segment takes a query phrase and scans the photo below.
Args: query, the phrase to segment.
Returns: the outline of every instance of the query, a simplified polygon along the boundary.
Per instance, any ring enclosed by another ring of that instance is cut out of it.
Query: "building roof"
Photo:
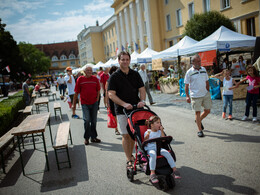
[[[40,44],[34,45],[36,48],[45,53],[45,55],[50,57],[51,59],[54,55],[57,56],[59,59],[61,55],[65,55],[65,56],[69,57],[70,54],[74,54],[77,58],[79,53],[78,50],[78,46],[77,41],[73,41],[71,42],[54,43],[48,44]]]

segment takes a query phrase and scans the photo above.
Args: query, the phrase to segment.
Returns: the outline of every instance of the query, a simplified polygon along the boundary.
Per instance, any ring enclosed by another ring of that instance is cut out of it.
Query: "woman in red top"
[[[92,75],[92,68],[91,66],[87,66],[84,71],[86,75],[84,76],[80,76],[77,80],[75,88],[75,92],[73,100],[73,108],[75,111],[76,105],[76,101],[78,97],[79,92],[80,94],[80,101],[82,105],[83,118],[84,122],[84,127],[85,131],[84,135],[85,141],[85,145],[89,145],[89,138],[91,138],[91,142],[99,143],[102,141],[101,140],[97,138],[96,124],[97,120],[98,101],[100,92],[100,86],[99,81],[96,77]]]

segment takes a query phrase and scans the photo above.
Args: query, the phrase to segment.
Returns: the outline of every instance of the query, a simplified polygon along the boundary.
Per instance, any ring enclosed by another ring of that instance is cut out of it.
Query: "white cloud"
[[[89,4],[84,6],[84,10],[87,11],[102,11],[106,10],[111,9],[110,7],[112,3],[112,1],[110,0],[111,1],[103,0],[94,0],[93,2]]]
[[[39,22],[30,23],[30,21],[26,20],[22,20],[15,24],[7,26],[6,30],[9,30],[17,42],[23,41],[28,42],[33,44],[42,43],[47,43],[60,42],[76,40],[78,35],[84,27],[84,23],[87,26],[91,26],[95,25],[96,19],[103,23],[110,17],[110,15],[101,17],[92,17],[92,15],[82,15],[80,16],[63,17],[56,20],[47,20]]]

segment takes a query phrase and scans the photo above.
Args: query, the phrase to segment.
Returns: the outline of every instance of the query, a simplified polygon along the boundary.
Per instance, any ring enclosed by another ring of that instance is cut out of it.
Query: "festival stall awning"
[[[102,66],[103,68],[107,68],[111,67],[112,62],[113,64],[113,59],[111,58],[103,65]]]
[[[134,51],[131,55],[131,60],[130,64],[136,64],[137,62],[137,58],[140,54],[138,52]]]
[[[198,42],[199,41],[197,41],[193,39],[188,36],[185,36],[185,37],[181,39],[178,43],[169,48],[166,48],[168,49],[162,51],[157,54],[152,56],[153,61],[154,59],[165,58],[174,58],[179,56],[179,49],[182,48],[186,48],[191,46]]]
[[[189,47],[185,48],[180,48],[179,51],[179,55],[186,55],[200,52],[213,50],[226,51],[230,51],[231,49],[238,48],[243,48],[254,47],[255,45],[256,37],[246,35],[235,32],[223,26],[220,27],[220,28],[210,35],[204,39],[193,45]]]
[[[140,63],[151,63],[152,61],[152,55],[155,55],[159,53],[149,48],[146,48],[137,58],[137,62]]]

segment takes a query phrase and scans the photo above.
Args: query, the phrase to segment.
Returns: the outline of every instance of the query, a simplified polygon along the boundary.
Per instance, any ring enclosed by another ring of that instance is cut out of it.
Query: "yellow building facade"
[[[110,6],[115,9],[116,22],[116,26],[119,49],[126,49],[130,44],[131,48],[128,52],[136,50],[141,53],[147,46],[157,51],[161,51],[177,43],[182,38],[185,26],[188,20],[196,13],[203,13],[214,10],[218,11],[228,17],[235,25],[239,33],[255,36],[259,36],[260,34],[259,28],[260,24],[259,11],[260,9],[259,0],[114,0],[114,3]]]
[[[116,40],[117,40],[116,36],[115,27],[115,18],[113,15],[112,17],[108,19],[105,23],[100,26],[98,25],[98,21],[96,26],[89,26],[88,28],[84,28],[77,36],[79,52],[80,60],[80,65],[83,66],[88,63],[97,63],[101,60],[104,64],[108,59],[113,58],[116,56],[116,50],[117,44]]]

